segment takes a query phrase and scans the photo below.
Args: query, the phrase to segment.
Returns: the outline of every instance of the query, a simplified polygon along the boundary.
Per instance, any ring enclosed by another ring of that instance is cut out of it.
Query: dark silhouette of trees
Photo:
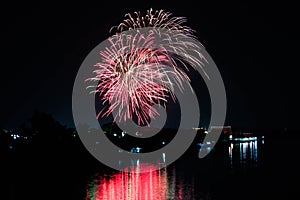
[[[67,128],[54,119],[50,114],[43,112],[39,112],[37,111],[33,113],[32,117],[28,120],[31,126],[33,136],[36,139],[40,140],[44,140],[44,139],[53,141],[54,140],[58,140],[65,136]]]
[[[64,146],[65,149],[75,149],[76,145],[80,144],[79,138],[75,129],[69,128],[63,125],[53,118],[51,114],[45,112],[35,111],[32,115],[26,122],[22,123],[19,127],[9,130],[0,129],[0,151],[21,151],[27,149],[36,149],[40,150],[53,149],[60,149]]]

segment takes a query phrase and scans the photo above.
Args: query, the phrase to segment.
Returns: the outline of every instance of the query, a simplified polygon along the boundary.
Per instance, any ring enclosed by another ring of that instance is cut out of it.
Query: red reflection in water
[[[157,170],[153,170],[153,166],[143,166],[143,170],[150,172],[138,173],[138,172],[141,167],[140,165],[133,170],[135,172],[121,172],[117,174],[113,174],[108,179],[102,176],[97,180],[95,180],[89,189],[86,200],[91,200],[89,199],[98,200],[135,200],[164,200],[169,198],[175,195],[174,192],[175,188],[174,184],[175,180],[172,184],[168,184],[167,173],[166,169]],[[177,188],[177,199],[182,199],[182,192],[180,188]],[[146,167],[149,170],[145,170]]]

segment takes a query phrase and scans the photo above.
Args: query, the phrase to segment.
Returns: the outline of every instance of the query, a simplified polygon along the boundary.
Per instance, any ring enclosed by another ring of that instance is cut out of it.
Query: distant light
[[[123,138],[126,134],[126,132],[124,131],[122,131],[122,136]]]
[[[164,145],[165,143],[163,140],[162,144]]]
[[[240,141],[252,141],[252,140],[256,141],[257,139],[257,137],[246,137],[244,138],[236,138],[233,140]]]
[[[132,148],[130,152],[133,153],[140,153],[140,150],[143,148],[137,147],[136,148]]]
[[[208,134],[208,131],[204,131],[205,134]]]
[[[141,149],[140,147],[136,147],[136,152],[139,153]]]
[[[112,134],[116,137],[118,135],[116,134]]]
[[[198,146],[203,146],[203,144],[201,143],[197,143]]]
[[[232,139],[232,135],[229,135],[229,139]]]

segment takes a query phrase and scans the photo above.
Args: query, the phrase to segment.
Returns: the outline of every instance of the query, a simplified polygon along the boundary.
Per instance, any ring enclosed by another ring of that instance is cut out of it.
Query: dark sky
[[[236,128],[297,128],[296,108],[298,103],[294,98],[299,84],[297,78],[292,78],[299,66],[298,60],[299,54],[299,32],[296,28],[299,24],[299,19],[296,13],[297,6],[284,2],[270,4],[252,1],[241,3],[209,1],[202,1],[197,5],[191,1],[186,0],[176,3],[172,1],[140,1],[135,3],[110,1],[97,4],[85,1],[73,2],[68,4],[28,3],[20,3],[14,2],[9,5],[3,5],[1,14],[2,38],[1,44],[2,50],[1,83],[1,106],[0,127],[11,128],[18,126],[36,110],[45,111],[50,113],[63,124],[72,126],[71,96],[74,79],[82,61],[93,48],[108,37],[110,27],[120,23],[125,13],[136,11],[145,11],[151,7],[172,12],[176,16],[187,16],[189,26],[196,30],[196,34],[218,66],[224,80],[228,99],[228,111],[226,123]]]

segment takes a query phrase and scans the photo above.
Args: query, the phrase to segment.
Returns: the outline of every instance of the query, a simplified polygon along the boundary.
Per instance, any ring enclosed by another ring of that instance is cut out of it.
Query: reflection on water
[[[196,199],[207,199],[211,199],[209,192],[203,191],[203,186],[205,186],[207,181],[203,176],[206,172],[201,171],[206,167],[202,169],[204,162],[201,163],[196,161],[184,161],[185,167],[180,169],[180,166],[174,165],[163,168],[160,170],[154,170],[155,166],[138,164],[129,170],[127,171],[104,174],[96,174],[87,185],[87,189],[86,200],[127,200],[148,200],[187,199],[191,200]],[[256,168],[259,164],[262,154],[264,143],[264,138],[248,137],[244,138],[235,138],[221,143],[221,148],[218,148],[221,154],[216,154],[219,160],[223,160],[225,157],[225,165],[232,169],[242,168],[243,169]],[[180,174],[181,170],[185,170],[189,170],[191,177],[185,176]],[[212,169],[209,173],[208,177],[211,177],[216,172]],[[206,146],[202,144],[202,150],[206,148]],[[196,186],[200,180],[201,186]],[[209,169],[216,166],[210,166]]]
[[[135,172],[121,172],[107,176],[100,175],[96,175],[92,181],[88,184],[87,199],[100,200],[112,200],[116,199],[121,200],[125,199],[136,200],[151,200],[180,199],[184,199],[184,197],[192,197],[188,199],[193,199],[190,191],[179,182],[176,182],[175,170],[174,169],[168,177],[168,175],[166,167],[160,170],[153,170],[151,166],[143,166],[143,168],[149,169],[149,172],[139,173],[141,165],[135,168]]]
[[[256,167],[258,163],[259,159],[259,156],[258,151],[262,149],[262,145],[264,144],[264,138],[252,137],[247,137],[245,138],[237,138],[226,143],[225,148],[227,148],[227,155],[228,163],[231,168],[242,167]]]

